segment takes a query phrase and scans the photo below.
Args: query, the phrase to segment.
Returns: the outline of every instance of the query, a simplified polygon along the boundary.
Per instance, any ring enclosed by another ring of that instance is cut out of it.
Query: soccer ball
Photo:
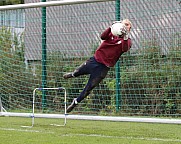
[[[123,34],[124,24],[123,24],[119,22],[115,23],[111,26],[111,33],[115,36],[121,36]]]

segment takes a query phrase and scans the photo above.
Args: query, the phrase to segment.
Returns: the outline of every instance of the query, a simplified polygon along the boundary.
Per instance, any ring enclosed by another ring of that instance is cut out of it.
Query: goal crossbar
[[[80,4],[91,3],[102,2],[111,1],[115,1],[113,0],[64,0],[60,1],[56,1],[42,2],[34,3],[22,4],[14,5],[0,6],[0,11],[5,10],[23,9],[34,8],[46,7],[55,6],[70,5]]]

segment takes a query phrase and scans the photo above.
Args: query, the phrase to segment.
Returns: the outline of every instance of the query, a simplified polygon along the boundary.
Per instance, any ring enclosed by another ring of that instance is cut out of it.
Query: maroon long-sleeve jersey
[[[107,28],[101,35],[101,38],[103,41],[96,51],[94,55],[95,58],[97,62],[99,62],[109,67],[113,67],[115,65],[119,58],[123,53],[128,51],[131,47],[131,39],[125,40],[122,38],[115,36],[111,33],[111,28]]]

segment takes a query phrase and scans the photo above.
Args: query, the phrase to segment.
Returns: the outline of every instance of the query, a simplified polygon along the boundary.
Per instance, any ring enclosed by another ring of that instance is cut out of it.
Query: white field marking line
[[[65,136],[69,137],[69,136],[71,137],[76,136],[80,136],[93,137],[108,138],[114,138],[127,139],[140,140],[153,141],[157,141],[172,142],[181,142],[181,140],[179,139],[168,139],[154,138],[150,138],[138,137],[134,137],[118,136],[109,136],[105,135],[91,134],[65,134],[60,136]],[[12,131],[25,132],[38,133],[42,133],[47,134],[45,133],[49,134],[48,133],[54,134],[54,132],[41,131],[37,130],[22,129],[6,128],[0,128],[0,130],[8,131]]]
[[[49,132],[45,131],[33,130],[25,129],[21,129],[7,128],[0,128],[0,130],[8,131],[12,131],[25,132],[38,133],[46,133],[44,134],[48,133],[46,134],[50,133],[54,134],[54,132],[50,132],[49,130]]]
[[[133,137],[119,136],[109,136],[105,135],[93,134],[67,134],[63,135],[60,136],[64,136],[68,136],[66,137],[70,136],[74,137],[72,136],[80,136],[93,137],[108,138],[116,138],[125,139],[140,140],[153,141],[157,141],[172,142],[181,142],[181,139],[169,139],[155,138],[151,138],[137,137]]]

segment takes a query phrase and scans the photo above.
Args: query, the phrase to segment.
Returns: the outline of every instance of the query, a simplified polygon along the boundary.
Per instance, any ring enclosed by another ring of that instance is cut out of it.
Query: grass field
[[[173,124],[161,124],[125,122],[120,122],[98,121],[74,120],[67,120],[67,125],[60,127],[51,126],[52,123],[59,124],[63,124],[64,119],[44,119],[40,118],[35,120],[35,124],[33,128],[22,128],[21,125],[31,125],[31,118],[9,117],[0,117],[0,143],[3,144],[181,144],[181,125]]]

